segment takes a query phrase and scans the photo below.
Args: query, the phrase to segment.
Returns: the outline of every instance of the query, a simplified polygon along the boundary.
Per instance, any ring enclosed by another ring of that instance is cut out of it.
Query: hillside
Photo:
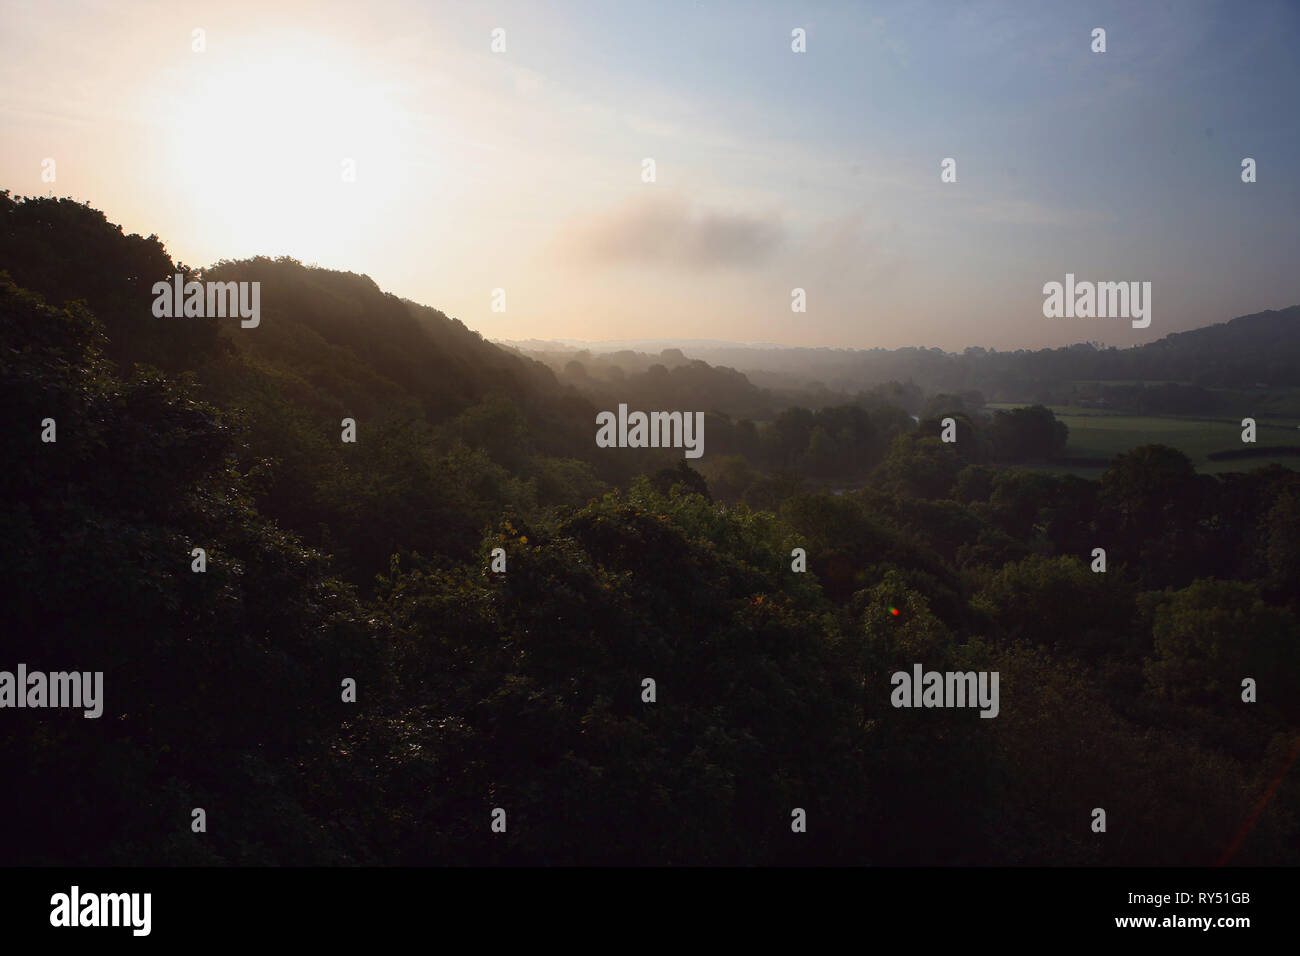
[[[6,198],[0,281],[0,601],[7,613],[5,667],[103,672],[102,715],[23,710],[0,721],[0,766],[13,769],[0,806],[0,839],[10,863],[78,865],[622,864],[1133,865],[1294,862],[1300,852],[1300,780],[1284,775],[1300,721],[1300,475],[1278,466],[1225,475],[1198,474],[1184,453],[1149,442],[1110,459],[1097,481],[1014,466],[1063,455],[1069,434],[1047,407],[999,409],[986,421],[946,394],[924,399],[919,424],[897,403],[923,399],[914,387],[885,388],[840,406],[783,408],[765,425],[710,414],[700,470],[675,449],[594,448],[592,402],[536,363],[489,345],[452,318],[383,293],[368,277],[266,258],[216,264],[204,278],[262,282],[260,322],[152,317],[151,283],[176,267],[156,238],[128,237],[87,206]],[[664,355],[628,377],[654,401],[763,397],[741,373]],[[891,678],[920,668],[1001,675],[1002,698],[926,711],[899,707]],[[1107,809],[1113,840],[1088,828],[1093,807]],[[509,813],[508,833],[488,830],[494,807]],[[807,811],[807,832],[791,829],[792,807]],[[208,830],[189,829],[195,807],[208,813]]]
[[[465,556],[505,500],[524,515],[553,504],[585,501],[611,481],[625,480],[646,458],[600,454],[591,440],[596,408],[557,380],[545,366],[496,346],[441,312],[385,293],[367,276],[309,267],[289,258],[222,261],[203,271],[173,261],[158,238],[125,234],[99,211],[66,199],[16,199],[0,192],[0,266],[20,288],[36,292],[56,307],[82,301],[104,329],[103,353],[125,377],[139,365],[188,379],[190,393],[221,411],[243,439],[233,451],[242,470],[256,472],[255,500],[260,510],[338,557],[342,568],[364,585],[385,566],[400,540],[429,553]],[[155,317],[152,286],[180,271],[193,280],[260,282],[261,322],[247,329],[236,319]],[[341,422],[353,418],[363,439],[353,449],[340,444]]]

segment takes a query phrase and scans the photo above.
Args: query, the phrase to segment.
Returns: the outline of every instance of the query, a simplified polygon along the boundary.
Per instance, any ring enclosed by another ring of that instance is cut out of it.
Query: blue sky
[[[22,195],[53,193],[88,200],[130,231],[158,232],[174,255],[192,264],[264,252],[370,274],[385,289],[442,308],[493,338],[691,337],[841,346],[1039,347],[1093,339],[1123,346],[1254,311],[1300,303],[1300,192],[1295,165],[1300,152],[1300,5],[1292,3],[626,3],[233,3],[12,4],[0,42],[0,185]],[[1045,320],[1041,287],[1069,272],[1083,279],[1152,281],[1153,324],[1141,331],[1120,320]],[[806,289],[808,313],[790,313],[791,288]],[[942,158],[957,160],[957,183],[940,183]],[[1258,183],[1241,183],[1240,161],[1257,160]],[[56,184],[39,180],[45,157],[59,161]],[[1106,29],[1107,52],[1090,51],[1092,28]],[[357,182],[339,182],[342,158],[355,160]],[[807,31],[807,53],[790,51],[794,27]],[[491,52],[490,32],[505,29],[506,52]],[[656,160],[656,182],[641,181],[643,158]],[[490,310],[496,288],[506,290],[506,312]],[[192,50],[192,29],[205,30],[206,50]]]

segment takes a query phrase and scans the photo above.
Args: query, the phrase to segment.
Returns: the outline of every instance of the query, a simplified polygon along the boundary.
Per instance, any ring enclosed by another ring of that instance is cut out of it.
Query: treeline
[[[842,368],[831,376],[837,387],[829,387],[821,380],[772,373],[767,366],[800,365],[800,350],[762,349],[740,354],[743,360],[766,363],[745,372],[685,357],[678,349],[665,350],[657,357],[632,352],[598,353],[537,351],[521,352],[548,363],[563,382],[602,407],[623,401],[647,407],[690,407],[740,420],[769,421],[786,408],[799,407],[815,410],[842,405],[886,402],[922,417],[933,417],[935,403],[950,404],[954,398],[968,414],[978,414],[988,401],[1101,408],[1142,415],[1243,415],[1258,411],[1259,398],[1290,383],[1290,375],[1268,375],[1264,367],[1241,362],[1245,375],[1214,376],[1213,386],[1179,381],[1140,380],[1146,366],[1128,367],[1136,382],[1097,380],[1097,364],[1074,358],[1099,351],[1091,346],[1066,348],[1064,362],[1052,351],[1010,354],[1006,365],[999,354],[972,349],[959,356],[924,350],[904,350],[908,360],[851,363],[842,354],[871,356],[875,353],[834,353],[802,360],[808,376],[818,373],[821,362]],[[704,352],[721,359],[730,355],[715,348]],[[1232,385],[1246,394],[1226,392],[1217,385]],[[1292,321],[1292,335],[1300,338],[1300,320]]]
[[[703,468],[720,501],[745,502],[759,508],[775,508],[789,492],[806,486],[852,486],[873,479],[920,494],[941,495],[964,464],[1051,462],[1063,459],[1069,431],[1045,406],[998,410],[986,418],[968,412],[961,401],[951,396],[939,396],[926,410],[937,410],[935,416],[915,422],[898,407],[877,402],[818,409],[789,408],[762,426],[747,420],[733,422],[720,415],[706,418],[706,433],[710,455]],[[938,451],[942,445],[951,446],[951,453]]]
[[[712,345],[687,346],[692,358],[740,370],[760,389],[793,391],[823,389],[848,397],[877,382],[909,382],[929,394],[979,390],[991,401],[1064,404],[1077,394],[1074,383],[1089,383],[1093,393],[1130,382],[1160,383],[1140,397],[1174,410],[1200,411],[1187,405],[1198,400],[1197,392],[1165,389],[1163,383],[1202,388],[1300,387],[1300,304],[1285,309],[1258,313],[1199,329],[1169,335],[1153,343],[1124,350],[1088,342],[1054,349],[1002,351],[973,346],[955,354],[936,348],[864,349],[782,348]]]

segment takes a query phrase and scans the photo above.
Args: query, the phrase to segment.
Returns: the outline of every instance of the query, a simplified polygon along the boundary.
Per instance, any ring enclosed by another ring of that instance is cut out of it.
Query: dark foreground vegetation
[[[958,443],[938,438],[939,405],[914,422],[882,389],[842,408],[785,409],[763,430],[714,415],[705,430],[709,481],[674,453],[595,448],[593,401],[540,364],[493,346],[442,313],[383,294],[369,278],[264,259],[218,265],[203,276],[262,281],[262,323],[152,317],[150,286],[178,269],[156,239],[124,235],[96,211],[68,201],[14,199],[0,195],[0,402],[4,410],[0,566],[4,622],[0,669],[103,670],[106,710],[97,721],[69,711],[0,710],[0,844],[5,864],[166,864],[529,863],[1206,864],[1225,855],[1287,764],[1300,730],[1300,475],[1279,467],[1221,476],[1198,476],[1181,452],[1154,444],[1115,458],[1100,481],[1022,470],[1007,463],[1058,454],[1065,437],[1044,409],[978,423],[957,415]],[[998,670],[1001,711],[893,709],[889,676],[919,663],[932,670]],[[1231,857],[1235,864],[1280,864],[1300,860],[1300,780],[1292,767]],[[340,442],[341,418],[357,420],[357,443]],[[492,808],[508,811],[507,833],[490,831]],[[790,832],[794,807],[807,810],[807,833]],[[1242,679],[1258,681],[1258,703],[1242,702]],[[194,807],[206,809],[207,832],[190,831]],[[57,443],[40,441],[44,418],[57,421]],[[506,574],[488,570],[496,547],[507,553]],[[206,549],[207,571],[191,571],[191,549]],[[1092,832],[1093,808],[1106,809],[1107,832]],[[808,572],[792,571],[794,548],[807,550]],[[341,700],[343,679],[356,679],[356,703]],[[1106,549],[1106,573],[1092,571],[1094,548]],[[656,680],[657,701],[641,701],[645,677]]]

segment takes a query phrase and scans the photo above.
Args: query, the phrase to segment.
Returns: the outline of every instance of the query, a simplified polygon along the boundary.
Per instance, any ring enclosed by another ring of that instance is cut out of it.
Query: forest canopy
[[[1043,405],[974,416],[970,396],[881,385],[834,404],[784,407],[735,372],[688,360],[604,378],[603,392],[582,389],[544,364],[493,345],[444,313],[385,294],[368,277],[264,258],[219,263],[201,272],[172,261],[157,237],[128,236],[87,205],[4,195],[0,197],[0,380],[4,411],[0,581],[8,617],[6,663],[105,672],[103,719],[58,714],[0,724],[0,757],[10,769],[2,826],[11,864],[187,864],[510,863],[1205,864],[1221,857],[1284,766],[1300,721],[1300,477],[1284,467],[1199,475],[1181,451],[1155,442],[1113,458],[1098,481],[1039,467],[1062,457],[1067,429]],[[708,458],[698,470],[672,450],[598,449],[591,435],[604,397],[706,411]],[[174,272],[263,284],[259,328],[150,316],[148,288]],[[1000,673],[999,716],[891,707],[889,674],[921,664],[928,669]],[[1235,863],[1290,863],[1300,854],[1299,783],[1289,773],[1235,852]],[[1198,353],[1186,335],[1166,348],[1171,373]],[[200,837],[188,828],[193,806],[222,822]],[[1228,353],[1189,376],[1212,379],[1233,365]],[[508,808],[508,832],[489,832],[491,808]],[[1088,828],[1094,807],[1108,812],[1105,840]],[[788,825],[795,806],[813,821],[802,835]],[[358,441],[340,442],[341,419],[355,419]]]

